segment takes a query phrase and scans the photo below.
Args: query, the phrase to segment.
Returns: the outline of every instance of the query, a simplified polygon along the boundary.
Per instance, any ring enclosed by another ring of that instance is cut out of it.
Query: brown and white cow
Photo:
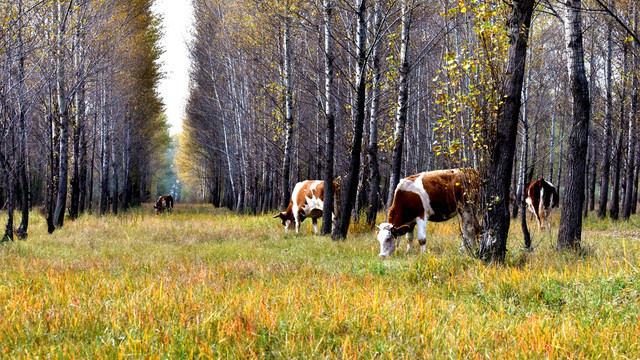
[[[320,180],[306,180],[296,184],[292,193],[290,202],[286,211],[275,215],[274,218],[279,217],[282,221],[285,231],[291,230],[295,227],[296,234],[298,234],[301,222],[306,218],[311,218],[315,233],[318,233],[317,219],[323,216],[323,212],[324,182]],[[334,209],[336,208],[337,200],[339,193],[336,184],[333,184],[334,192]]]
[[[156,214],[160,214],[164,213],[165,209],[170,213],[172,212],[174,205],[174,201],[172,196],[170,195],[165,195],[159,197],[154,207]]]
[[[413,230],[417,225],[417,237],[423,253],[426,249],[427,221],[443,222],[460,214],[462,227],[463,247],[474,248],[476,243],[476,237],[480,229],[476,215],[476,209],[480,182],[477,171],[473,169],[449,169],[421,173],[402,179],[396,188],[392,205],[388,212],[386,221],[378,226],[377,238],[380,243],[380,258],[386,258],[395,251],[399,237],[406,234],[408,242],[408,251],[413,247]]]
[[[551,208],[558,207],[559,199],[559,195],[555,186],[541,177],[541,178],[535,181],[531,182],[527,189],[527,196],[526,201],[528,209],[535,215],[540,229],[544,230],[547,226],[547,220],[549,216]]]

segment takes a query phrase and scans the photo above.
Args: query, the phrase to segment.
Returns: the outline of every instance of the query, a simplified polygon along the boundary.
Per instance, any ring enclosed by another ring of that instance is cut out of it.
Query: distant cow
[[[156,214],[163,214],[165,210],[165,209],[170,213],[172,212],[174,205],[174,200],[172,196],[170,195],[165,195],[159,197],[154,207]]]
[[[295,227],[296,234],[298,234],[300,223],[306,218],[311,218],[315,233],[318,233],[317,219],[323,216],[324,181],[319,180],[308,180],[297,183],[294,188],[287,210],[274,216],[274,218],[280,218],[286,231],[291,230]],[[335,183],[333,184],[334,194],[334,209],[335,209],[339,193],[338,189]]]
[[[547,226],[547,221],[551,208],[558,207],[559,199],[559,195],[555,186],[542,178],[532,182],[529,186],[528,185],[526,202],[529,210],[535,215],[540,229],[544,230]]]
[[[388,212],[386,221],[378,226],[377,238],[380,243],[380,258],[386,258],[395,251],[398,238],[407,233],[408,250],[413,247],[413,231],[417,224],[418,241],[421,246],[421,253],[426,250],[426,230],[428,221],[442,222],[451,219],[460,213],[462,224],[463,247],[474,248],[476,243],[476,237],[480,229],[476,215],[476,210],[479,187],[479,177],[477,171],[473,169],[448,169],[421,173],[401,180],[396,188],[392,205]]]

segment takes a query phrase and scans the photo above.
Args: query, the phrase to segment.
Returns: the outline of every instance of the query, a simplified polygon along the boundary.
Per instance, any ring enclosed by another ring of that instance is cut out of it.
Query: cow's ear
[[[278,218],[278,217],[282,219],[283,220],[285,219],[285,215],[283,212],[279,213],[272,217],[274,218]]]
[[[401,225],[403,226],[391,228],[391,231],[392,235],[397,238],[398,237],[403,235],[409,232],[411,228],[407,225]]]

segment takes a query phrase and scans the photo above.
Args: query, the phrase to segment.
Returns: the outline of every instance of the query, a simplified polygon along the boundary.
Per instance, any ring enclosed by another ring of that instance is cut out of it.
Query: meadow
[[[279,221],[268,216],[243,216],[209,206],[178,204],[172,215],[155,216],[150,205],[115,216],[83,216],[50,236],[40,215],[33,214],[29,239],[0,245],[0,356],[14,358],[466,358],[640,358],[640,215],[635,215],[629,223],[589,218],[585,221],[581,252],[557,253],[553,247],[553,236],[541,233],[530,222],[536,251],[524,253],[518,221],[513,222],[506,265],[488,265],[459,252],[458,221],[428,225],[427,253],[404,252],[405,244],[389,260],[378,260],[379,245],[372,232],[355,225],[347,240],[339,242],[313,235],[310,221],[303,222],[300,235],[284,232]],[[559,218],[557,210],[551,220],[556,230]]]

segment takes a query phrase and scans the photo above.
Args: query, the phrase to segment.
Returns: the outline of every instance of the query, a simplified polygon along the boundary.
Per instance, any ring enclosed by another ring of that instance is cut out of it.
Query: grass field
[[[279,221],[268,216],[246,217],[205,206],[179,204],[172,215],[154,216],[150,205],[115,217],[84,216],[49,236],[41,216],[34,214],[28,240],[0,245],[0,356],[14,358],[374,358],[640,358],[640,217],[636,215],[629,224],[586,219],[582,253],[556,253],[551,236],[534,232],[533,244],[539,247],[532,253],[522,252],[519,225],[513,222],[506,265],[486,265],[458,251],[457,221],[429,225],[426,254],[398,252],[385,262],[378,259],[379,246],[372,233],[357,227],[346,241],[336,242],[313,235],[310,220],[303,223],[300,235],[284,234]],[[557,230],[558,210],[553,219]]]

